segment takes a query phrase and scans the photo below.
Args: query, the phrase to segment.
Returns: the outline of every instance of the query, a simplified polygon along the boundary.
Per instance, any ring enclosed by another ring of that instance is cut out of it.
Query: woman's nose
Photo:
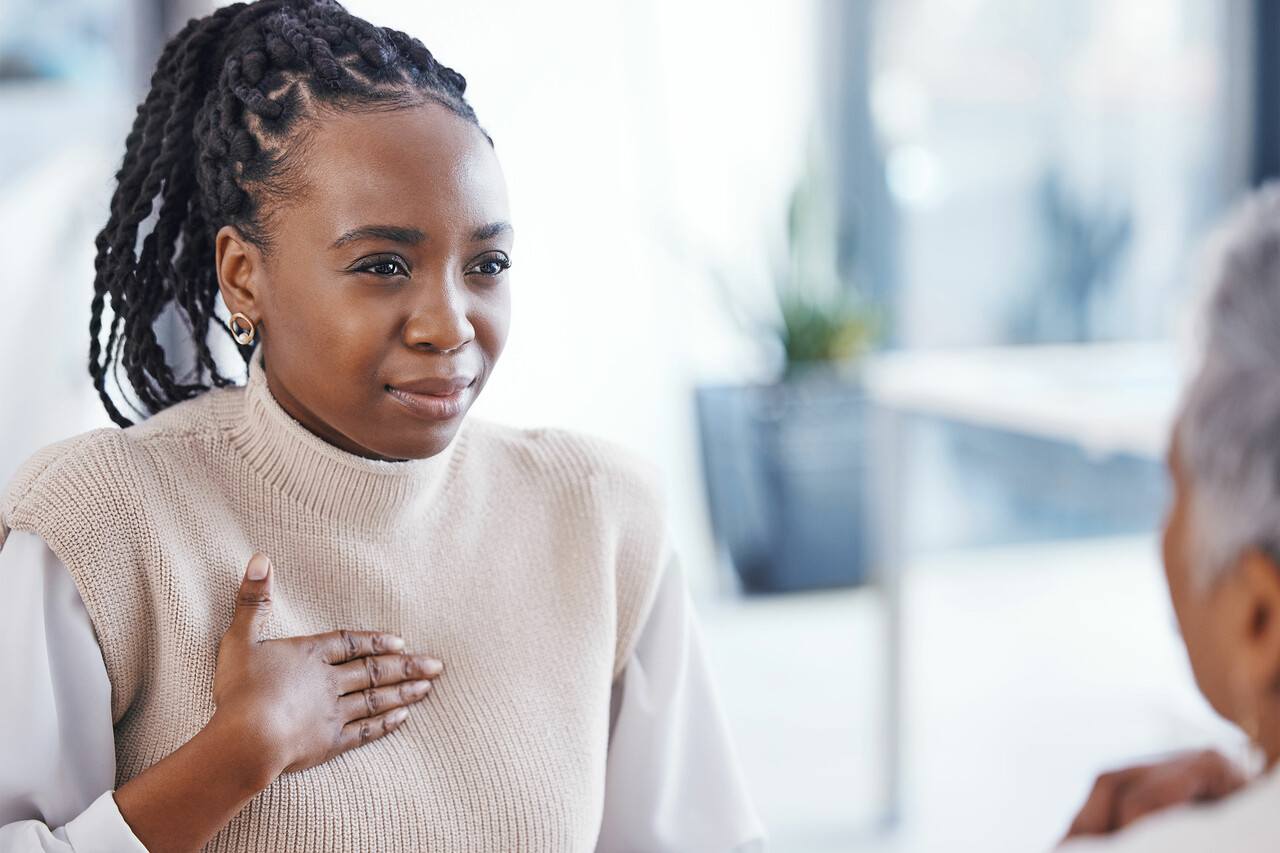
[[[465,285],[446,276],[427,282],[414,295],[415,300],[412,311],[404,328],[405,343],[411,347],[443,352],[456,350],[474,339],[474,329],[468,317],[468,301]]]

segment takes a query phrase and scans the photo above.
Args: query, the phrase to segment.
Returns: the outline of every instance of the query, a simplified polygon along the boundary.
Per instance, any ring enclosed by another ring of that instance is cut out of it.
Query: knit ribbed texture
[[[628,455],[604,443],[558,431],[519,431],[468,420],[447,451],[431,459],[398,463],[366,460],[333,448],[293,421],[270,395],[258,360],[253,361],[247,387],[211,391],[126,430],[99,430],[44,448],[23,466],[0,498],[0,545],[9,529],[33,531],[45,540],[73,575],[93,621],[111,682],[119,785],[190,740],[212,715],[211,689],[219,639],[229,624],[243,568],[256,550],[273,557],[277,595],[267,630],[271,636],[303,635],[343,628],[388,630],[404,636],[410,650],[439,656],[447,666],[426,699],[394,734],[312,769],[283,776],[247,806],[205,849],[229,851],[590,851],[601,819],[611,686],[629,655],[654,595],[666,543],[661,503],[652,477]]]

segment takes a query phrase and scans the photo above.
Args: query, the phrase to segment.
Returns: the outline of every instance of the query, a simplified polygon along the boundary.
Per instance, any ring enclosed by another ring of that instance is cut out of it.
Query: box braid
[[[219,291],[214,259],[216,231],[228,224],[266,251],[270,249],[270,211],[305,189],[292,166],[305,155],[309,121],[328,111],[398,109],[432,100],[479,127],[474,112],[464,98],[465,78],[437,61],[421,42],[397,30],[380,28],[352,15],[334,0],[263,0],[224,7],[207,17],[190,21],[164,48],[127,140],[107,223],[96,239],[95,286],[91,308],[89,372],[108,414],[121,427],[134,423],[114,403],[106,389],[106,374],[123,372],[144,417],[217,386],[232,384],[219,370],[207,338],[213,326],[231,334],[214,313]],[[196,352],[195,375],[178,379],[154,330],[157,320],[170,305],[187,329]],[[112,313],[105,344],[100,340],[108,296]],[[249,345],[239,349],[246,361],[253,351]]]

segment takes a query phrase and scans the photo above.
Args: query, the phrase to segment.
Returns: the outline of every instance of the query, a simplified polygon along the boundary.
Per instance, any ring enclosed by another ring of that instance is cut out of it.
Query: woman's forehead
[[[491,146],[479,128],[440,105],[430,103],[391,111],[344,113],[319,121],[309,136],[306,153],[299,162],[307,189],[303,212],[322,222],[309,222],[309,228],[326,223],[335,236],[370,223],[392,223],[433,231],[456,228],[467,231],[508,218],[505,179]]]

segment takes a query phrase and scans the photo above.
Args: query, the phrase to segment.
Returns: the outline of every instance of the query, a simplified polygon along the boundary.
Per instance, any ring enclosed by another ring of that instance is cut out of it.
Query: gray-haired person
[[[1163,557],[1170,594],[1198,687],[1217,712],[1241,728],[1265,758],[1265,770],[1250,780],[1216,752],[1203,752],[1101,775],[1059,852],[1275,851],[1280,848],[1280,623],[1280,185],[1268,185],[1250,197],[1211,242],[1209,286],[1201,313],[1200,361],[1185,391],[1173,432],[1168,462],[1173,484],[1173,500],[1164,525]]]

